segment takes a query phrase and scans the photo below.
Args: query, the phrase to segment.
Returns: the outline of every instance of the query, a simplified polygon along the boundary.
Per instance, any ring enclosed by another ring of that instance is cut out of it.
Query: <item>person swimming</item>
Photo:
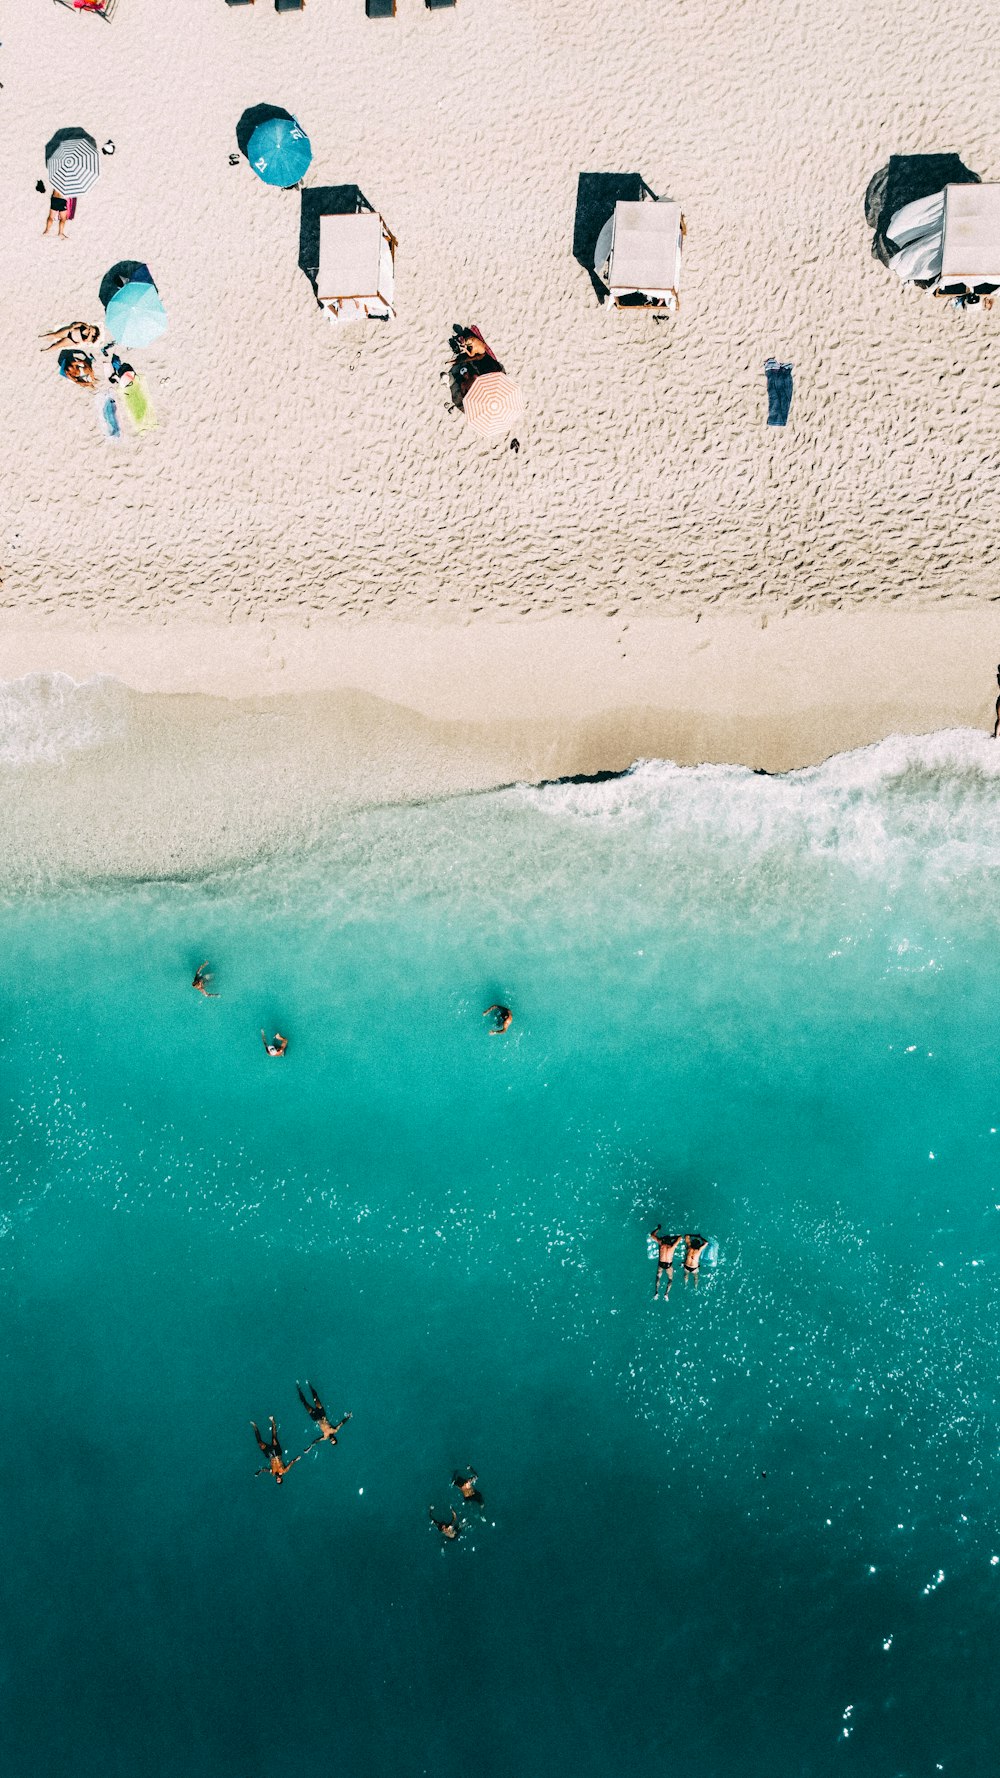
[[[690,1233],[685,1235],[685,1252],[683,1264],[685,1272],[694,1275],[696,1279],[699,1272],[701,1255],[704,1249],[708,1247],[709,1243],[707,1239],[699,1234]]]
[[[312,1399],[311,1403],[303,1392],[301,1387],[297,1382],[297,1389],[300,1400],[310,1418],[319,1428],[318,1438],[314,1442],[328,1442],[335,1446],[338,1441],[336,1435],[352,1416],[349,1411],[335,1426],[331,1423],[314,1387],[306,1380]]]
[[[281,1485],[284,1477],[305,1452],[285,1463],[276,1425],[275,1418],[270,1416],[270,1440],[265,1442],[256,1424],[251,1421],[256,1440],[261,1451],[267,1460],[267,1464],[256,1471],[256,1475],[269,1474],[273,1476],[277,1484]],[[313,1443],[320,1442],[314,1439]]]
[[[261,1035],[267,1054],[272,1057],[283,1057],[287,1051],[288,1039],[279,1032],[275,1032],[273,1039],[269,1040],[262,1027]]]
[[[478,1474],[470,1465],[468,1477],[457,1471],[453,1472],[452,1485],[457,1488],[465,1501],[483,1508],[485,1504],[483,1496],[477,1487]]]
[[[668,1297],[673,1280],[673,1260],[677,1248],[683,1238],[680,1234],[674,1235],[662,1233],[660,1223],[649,1233],[649,1240],[657,1242],[658,1252],[658,1260],[654,1288],[654,1301],[658,1296],[662,1277],[666,1272],[667,1284],[664,1294],[664,1301]]]
[[[193,978],[191,986],[207,998],[219,997],[218,993],[208,991],[206,982],[214,978],[208,968],[208,960],[207,960],[199,965]]]
[[[511,1009],[496,1002],[484,1010],[483,1017],[494,1015],[494,1025],[489,1034],[494,1035],[506,1033],[512,1022],[512,1014]]]
[[[444,1538],[450,1541],[457,1540],[461,1533],[463,1525],[458,1516],[457,1512],[453,1508],[450,1520],[437,1520],[435,1516],[435,1510],[432,1505],[429,1509],[429,1517],[431,1522]]]

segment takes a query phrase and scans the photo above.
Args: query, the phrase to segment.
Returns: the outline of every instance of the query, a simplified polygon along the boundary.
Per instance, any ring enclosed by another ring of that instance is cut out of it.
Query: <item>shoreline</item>
[[[8,618],[1,629],[0,681],[59,673],[80,684],[107,677],[146,699],[222,699],[234,714],[299,711],[300,722],[338,729],[345,744],[377,723],[389,778],[407,785],[403,757],[419,737],[435,754],[434,785],[416,759],[406,795],[623,770],[640,758],[665,758],[680,764],[726,763],[780,772],[804,767],[895,733],[919,734],[962,725],[992,731],[995,665],[1000,653],[1000,611],[978,605],[962,609],[734,613],[606,618],[580,615],[446,624],[384,619],[102,621]]]

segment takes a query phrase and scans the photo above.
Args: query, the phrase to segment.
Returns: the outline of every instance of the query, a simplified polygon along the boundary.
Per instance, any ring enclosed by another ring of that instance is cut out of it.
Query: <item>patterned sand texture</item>
[[[992,6],[815,4],[815,0],[464,0],[440,13],[400,0],[395,22],[367,21],[362,0],[310,0],[302,14],[208,0],[120,0],[111,24],[25,0],[3,23],[4,334],[2,604],[19,612],[467,616],[481,612],[674,611],[760,600],[793,606],[992,599],[1000,595],[1000,310],[959,313],[898,282],[872,258],[862,205],[867,179],[893,152],[953,149],[986,178],[1000,178],[1000,39]],[[336,332],[320,313],[298,262],[300,201],[228,163],[240,112],[263,100],[286,106],[308,129],[315,152],[309,187],[356,183],[398,236],[396,321]],[[682,203],[689,228],[678,319],[603,312],[572,245],[580,173],[633,173]],[[60,380],[35,335],[61,322],[102,317],[97,289],[108,266],[130,256],[149,262],[171,318],[168,335],[135,358],[149,381],[160,428],[117,449],[101,440],[91,397]],[[452,322],[476,322],[526,394],[520,453],[478,442],[448,405],[447,342]],[[117,145],[62,243],[41,235],[47,201],[33,190],[49,135],[71,123]],[[767,429],[763,361],[771,355],[794,363],[795,392],[788,429]]]

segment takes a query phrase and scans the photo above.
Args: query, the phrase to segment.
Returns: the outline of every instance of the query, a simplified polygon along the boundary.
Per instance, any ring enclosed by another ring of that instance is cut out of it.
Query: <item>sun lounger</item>
[[[275,0],[275,10],[280,13],[295,10],[302,10],[306,0]]]
[[[227,4],[231,5],[248,4],[253,4],[255,0],[227,0]]]
[[[366,15],[370,18],[391,18],[395,16],[396,10],[395,0],[366,0]]]
[[[446,7],[452,7],[456,4],[456,0],[425,0],[425,4],[428,10],[442,9]]]

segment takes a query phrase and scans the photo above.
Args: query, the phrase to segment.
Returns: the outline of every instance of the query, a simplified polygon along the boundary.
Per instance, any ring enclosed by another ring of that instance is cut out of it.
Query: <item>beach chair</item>
[[[366,0],[366,16],[370,18],[391,18],[396,16],[396,5],[395,0]]]
[[[304,8],[305,0],[275,0],[275,10],[280,13],[295,10],[301,10]]]
[[[425,0],[425,5],[428,10],[442,9],[448,7],[454,7],[456,0]]]
[[[255,0],[226,0],[227,5],[253,4]]]
[[[69,9],[92,14],[101,17],[110,22],[117,5],[117,0],[56,0],[56,2],[65,6]]]

